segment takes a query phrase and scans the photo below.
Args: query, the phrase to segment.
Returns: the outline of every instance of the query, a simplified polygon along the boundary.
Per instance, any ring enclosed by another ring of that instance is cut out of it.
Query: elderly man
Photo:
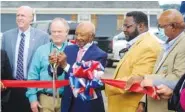
[[[37,49],[34,55],[28,74],[28,80],[51,80],[53,79],[53,75],[57,75],[57,80],[63,80],[64,78],[63,70],[62,70],[60,66],[57,67],[57,61],[52,63],[49,62],[49,60],[53,60],[50,58],[54,58],[58,56],[57,55],[63,52],[68,43],[67,42],[67,37],[69,30],[69,26],[67,22],[62,18],[56,18],[52,21],[51,26],[51,38],[52,42],[49,43],[41,46]],[[63,88],[60,88],[58,92],[56,92],[60,98],[57,98],[54,106],[53,100],[54,102],[53,95],[53,90],[51,89],[43,89],[29,88],[26,94],[31,104],[31,108],[33,112],[38,112],[38,110],[40,110],[39,112],[58,112],[60,111],[61,103],[60,104],[62,93],[63,95]],[[56,65],[57,69],[57,74],[53,74],[52,71],[54,71]],[[38,99],[37,97],[38,94]]]
[[[158,55],[161,49],[160,45],[155,36],[152,34],[148,32],[148,22],[147,15],[142,12],[138,11],[134,11],[132,12],[128,12],[124,21],[123,28],[123,30],[128,41],[129,41],[129,45],[130,47],[128,51],[120,61],[118,65],[117,66],[113,79],[119,80],[123,80],[127,81],[130,77],[135,76],[143,76],[143,75],[152,73],[154,65],[156,61]],[[108,96],[108,112],[135,112],[138,104],[143,95],[144,94],[137,93],[133,93],[129,92],[110,86],[106,85],[105,91]]]
[[[93,41],[95,34],[95,25],[90,22],[81,22],[77,27],[75,34],[76,36],[76,41],[77,45],[75,45],[67,46],[64,52],[65,52],[65,55],[61,56],[62,58],[59,60],[63,68],[69,68],[67,71],[65,70],[68,74],[65,75],[65,79],[69,79],[69,73],[72,72],[72,67],[75,62],[78,61],[84,60],[85,61],[93,60],[101,62],[101,64],[105,67],[107,56],[107,54],[94,44]],[[100,90],[95,90],[98,98],[90,101],[84,101],[81,99],[77,97],[77,98],[74,97],[71,89],[70,86],[66,86],[64,90],[64,96],[62,100],[62,112],[102,112],[106,111],[104,109],[103,99]],[[66,55],[67,57],[67,63],[66,60]]]
[[[157,60],[157,62],[153,72],[155,74],[145,76],[145,80],[142,80],[141,85],[144,86],[152,86],[154,85],[158,87],[157,93],[159,94],[160,98],[160,100],[155,100],[149,97],[147,97],[147,106],[148,112],[168,112],[168,100],[167,100],[172,94],[172,90],[179,79],[185,72],[185,38],[185,34],[183,31],[185,27],[184,19],[183,18],[182,14],[178,11],[174,9],[170,9],[165,11],[159,16],[158,23],[159,29],[164,29],[164,32],[168,39],[165,44],[164,47],[163,52],[162,50],[161,54]],[[138,110],[143,110],[142,107],[143,103],[140,103]],[[144,101],[145,99],[146,98],[141,99]]]
[[[49,42],[49,35],[46,33],[40,30],[31,27],[30,25],[33,19],[33,9],[28,6],[22,6],[18,8],[16,15],[16,21],[18,28],[12,29],[4,33],[2,39],[2,49],[4,49],[7,53],[8,57],[10,61],[11,67],[13,71],[13,75],[14,79],[19,80],[26,80],[27,78],[27,72],[31,62],[33,54],[35,51],[39,46]],[[11,92],[9,104],[9,107],[4,111],[11,112],[15,111],[18,112],[30,112],[31,110],[29,104],[29,102],[25,95],[26,89],[24,88],[13,88]]]

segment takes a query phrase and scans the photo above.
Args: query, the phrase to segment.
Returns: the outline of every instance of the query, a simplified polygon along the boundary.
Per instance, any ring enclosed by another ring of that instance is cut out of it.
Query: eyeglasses
[[[162,25],[158,24],[158,30],[161,31],[163,29],[167,28],[167,27],[172,25],[172,23],[164,25]]]
[[[124,24],[122,27],[122,29],[126,29],[124,28],[128,29],[134,25],[136,23],[132,23],[134,24],[128,25]]]

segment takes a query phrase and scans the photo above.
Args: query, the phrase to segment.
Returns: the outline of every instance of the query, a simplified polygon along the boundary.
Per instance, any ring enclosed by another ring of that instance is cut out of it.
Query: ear
[[[144,23],[139,23],[137,26],[139,32],[142,32],[145,27]]]

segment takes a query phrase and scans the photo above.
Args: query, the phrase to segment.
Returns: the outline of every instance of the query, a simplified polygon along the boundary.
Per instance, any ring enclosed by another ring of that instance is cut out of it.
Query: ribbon
[[[98,98],[94,89],[102,87],[104,85],[100,79],[99,79],[104,73],[104,69],[100,62],[96,61],[89,61],[85,62],[84,61],[80,62],[76,62],[73,66],[73,73],[71,73],[69,78],[70,82],[70,84],[73,94],[75,97],[79,97],[80,99],[88,101],[91,100]]]
[[[159,99],[159,97],[156,92],[157,88],[158,87],[153,86],[155,87],[151,86],[144,87],[144,88],[140,86],[140,83],[135,83],[132,85],[131,86],[127,91],[141,93],[146,94],[151,97],[155,99]],[[125,89],[126,83],[125,81],[116,80],[108,79],[101,79],[102,81],[103,82],[107,84],[121,89]]]
[[[52,81],[33,81],[35,80],[29,81],[13,80],[1,80],[4,86],[8,88],[16,88],[14,87],[23,88],[52,88]],[[136,83],[131,86],[131,88],[127,91],[135,92],[137,92],[141,93],[146,94],[151,97],[155,99],[158,99],[158,96],[155,91],[158,89],[155,87],[148,86],[148,87],[143,88],[138,84],[140,83]],[[102,82],[109,85],[122,89],[124,89],[124,88],[126,84],[126,82],[124,81],[108,79],[101,79]],[[59,80],[54,82],[56,83],[56,88],[58,88],[69,85],[69,81],[67,80],[61,80],[59,81]],[[83,87],[80,91],[80,92],[85,91],[82,89],[84,89]]]
[[[12,88],[16,87],[21,88],[53,88],[53,86],[52,81],[41,81],[29,80],[23,81],[25,80],[1,80],[4,86],[8,88]],[[58,88],[69,85],[69,81],[67,80],[57,80],[56,82],[55,80],[56,88]]]
[[[98,98],[94,89],[102,87],[105,84],[103,83],[122,89],[124,89],[126,85],[126,82],[124,81],[108,79],[101,79],[101,78],[104,73],[104,69],[100,62],[94,61],[89,61],[85,62],[83,61],[81,62],[76,62],[73,66],[73,73],[70,74],[69,81],[67,80],[59,80],[55,81],[56,88],[58,88],[69,85],[70,84],[72,90],[75,97],[78,97],[82,99],[83,100],[92,100]],[[5,87],[12,87],[31,88],[53,88],[53,84],[52,81],[39,81],[29,80],[25,81],[21,80],[2,80],[2,84],[3,83]],[[155,99],[157,99],[159,98],[156,92],[157,89],[158,88],[149,86],[144,88],[140,86],[140,83],[134,83],[129,89],[128,91],[132,92],[136,92],[146,94],[151,97]]]

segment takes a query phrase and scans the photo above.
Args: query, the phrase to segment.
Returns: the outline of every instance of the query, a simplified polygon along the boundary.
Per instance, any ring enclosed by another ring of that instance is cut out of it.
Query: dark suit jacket
[[[64,88],[64,97],[62,99],[62,105],[61,112],[102,112],[106,111],[104,110],[103,97],[102,99],[101,91],[96,91],[96,93],[98,96],[99,97],[95,100],[89,101],[82,101],[82,100],[78,98],[74,98],[73,95],[72,91],[69,85]],[[105,67],[107,56],[108,55],[94,44],[86,51],[86,52],[83,57],[82,60],[87,61],[91,60],[100,61],[103,66]],[[67,46],[64,52],[65,52],[67,56],[67,61],[69,65],[70,63],[70,67],[76,62],[77,55],[79,48],[77,45],[70,45],[72,46]],[[69,76],[68,78],[69,74],[65,75],[65,79],[67,79],[68,81]],[[72,68],[71,67],[69,71],[70,72],[72,72]]]
[[[9,60],[7,54],[4,50],[1,50],[1,79],[4,80],[9,80],[13,79],[12,74],[12,70],[11,69]],[[10,89],[7,89],[1,92],[1,97],[2,103],[4,103],[8,101],[10,93]]]
[[[169,99],[168,104],[168,108],[169,110],[173,110],[179,112],[184,112],[180,105],[180,94],[181,96],[180,91],[182,87],[182,89],[185,88],[185,83],[183,83],[185,79],[185,73],[180,79],[175,87],[175,89],[174,89],[172,97]]]

